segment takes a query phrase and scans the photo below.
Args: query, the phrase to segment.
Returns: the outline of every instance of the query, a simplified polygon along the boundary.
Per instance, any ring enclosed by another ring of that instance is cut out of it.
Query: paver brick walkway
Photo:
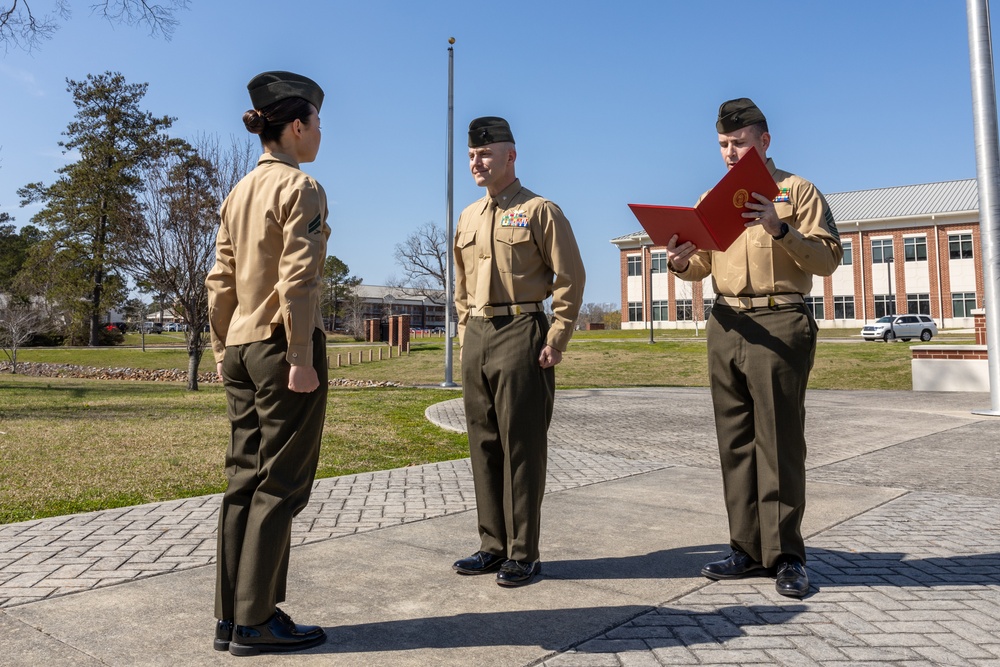
[[[1000,421],[970,414],[988,402],[984,395],[813,391],[807,397],[808,472],[810,483],[891,489],[893,499],[806,536],[810,575],[817,592],[800,601],[779,596],[770,578],[705,583],[672,598],[652,601],[634,617],[529,664],[551,667],[615,667],[677,665],[808,665],[837,666],[1000,665]],[[0,609],[12,610],[26,604],[210,564],[214,561],[218,494],[175,501],[0,526]],[[717,471],[710,397],[705,389],[634,389],[559,391],[550,437],[549,494],[674,467]],[[297,517],[293,530],[294,545],[303,545],[464,512],[475,507],[468,459],[316,481],[308,508]],[[427,417],[445,428],[464,430],[461,400],[455,398],[428,408]]]

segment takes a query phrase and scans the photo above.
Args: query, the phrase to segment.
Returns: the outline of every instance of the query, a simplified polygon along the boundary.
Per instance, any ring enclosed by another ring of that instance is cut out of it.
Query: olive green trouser
[[[769,568],[783,555],[796,557],[805,563],[805,549],[800,527],[805,508],[805,392],[814,358],[817,326],[810,313],[800,304],[744,311],[716,302],[707,326],[709,372],[732,548],[739,548]]]
[[[289,365],[285,359],[288,344],[281,326],[265,341],[227,347],[223,363],[223,375],[231,424],[231,439],[226,458],[227,489],[223,495],[218,534],[215,617],[234,620],[238,625],[255,625],[266,621],[273,613],[276,605],[285,599],[292,519],[306,506],[317,467],[328,392],[324,333],[317,328],[313,335],[313,361],[321,386],[311,393],[296,393],[288,389]]]
[[[463,394],[467,423],[482,551],[520,561],[533,561],[539,558],[540,519],[547,464],[547,433],[552,413],[555,385],[554,368],[541,369],[538,360],[549,326],[542,312],[513,316],[469,319],[464,336],[462,355]]]

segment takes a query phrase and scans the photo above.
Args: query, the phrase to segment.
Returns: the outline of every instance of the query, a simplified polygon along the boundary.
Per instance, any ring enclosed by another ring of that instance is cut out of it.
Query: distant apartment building
[[[411,288],[390,287],[369,285],[359,285],[353,289],[362,302],[363,319],[381,319],[389,316],[409,315],[411,327],[417,329],[436,329],[445,327],[445,292],[441,290],[418,290]]]
[[[982,306],[984,284],[976,179],[836,193],[827,195],[844,247],[844,258],[834,274],[827,277],[815,277],[812,292],[804,297],[821,327],[855,328],[888,313],[919,313],[931,315],[942,328],[973,327],[972,310]],[[667,270],[666,247],[653,245],[644,230],[610,240],[620,251],[622,329],[694,328],[707,317],[715,297],[710,277],[694,284],[677,279]]]

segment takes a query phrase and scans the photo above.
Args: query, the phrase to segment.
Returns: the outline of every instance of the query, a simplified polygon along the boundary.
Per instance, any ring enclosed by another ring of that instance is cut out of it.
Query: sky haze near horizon
[[[0,55],[0,208],[25,226],[39,206],[20,208],[16,190],[30,182],[52,183],[66,160],[58,144],[75,111],[65,81],[107,71],[120,71],[130,83],[149,83],[144,110],[177,118],[169,133],[192,141],[204,134],[245,139],[241,115],[250,106],[245,83],[260,71],[289,69],[316,79],[327,92],[322,111],[323,142],[317,162],[302,166],[327,189],[332,230],[329,249],[369,285],[403,273],[393,259],[393,247],[424,222],[446,223],[447,38],[455,37],[454,217],[485,192],[474,185],[466,158],[468,121],[478,116],[499,115],[509,119],[518,146],[517,174],[526,187],[559,204],[572,223],[588,271],[585,301],[620,303],[619,252],[608,240],[640,229],[627,203],[691,205],[724,174],[714,124],[721,101],[750,96],[767,116],[773,140],[768,153],[779,167],[811,180],[825,193],[975,178],[975,162],[966,7],[958,0],[809,3],[781,0],[694,2],[511,1],[492,9],[458,0],[299,3],[281,7],[255,0],[235,4],[193,0],[169,42],[142,29],[110,24],[78,6],[68,22],[30,54],[13,48]]]

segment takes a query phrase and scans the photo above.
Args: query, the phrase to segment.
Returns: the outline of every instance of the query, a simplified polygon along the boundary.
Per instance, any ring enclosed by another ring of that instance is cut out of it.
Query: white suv
[[[886,342],[898,338],[904,341],[908,341],[912,338],[918,338],[922,341],[928,341],[938,333],[936,323],[929,315],[911,315],[890,315],[879,318],[872,324],[864,326],[862,330],[862,337],[866,340],[872,341],[880,339]]]

